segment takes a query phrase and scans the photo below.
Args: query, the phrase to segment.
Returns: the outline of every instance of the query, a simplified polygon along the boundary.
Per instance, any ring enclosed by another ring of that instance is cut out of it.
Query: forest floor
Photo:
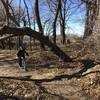
[[[19,100],[100,100],[100,63],[94,52],[90,50],[86,50],[82,52],[79,54],[79,45],[73,45],[71,46],[61,47],[70,57],[74,58],[74,61],[69,63],[65,63],[49,51],[44,51],[37,49],[32,50],[34,51],[28,51],[30,56],[25,58],[26,59],[28,70],[27,72],[19,68],[18,64],[18,60],[16,56],[17,51],[15,50],[0,50],[0,100],[2,100],[1,98],[4,96],[14,96],[19,98]]]

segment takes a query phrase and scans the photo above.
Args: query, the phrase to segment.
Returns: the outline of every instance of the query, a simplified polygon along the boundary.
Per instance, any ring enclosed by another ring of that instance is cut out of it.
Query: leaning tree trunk
[[[42,43],[48,46],[52,52],[62,59],[63,61],[68,62],[73,60],[67,55],[57,46],[53,43],[45,36],[44,36],[40,33],[35,31],[30,28],[25,27],[27,28],[14,28],[6,26],[4,27],[0,30],[0,35],[7,34],[21,35],[27,35],[31,37],[33,37],[38,40]]]

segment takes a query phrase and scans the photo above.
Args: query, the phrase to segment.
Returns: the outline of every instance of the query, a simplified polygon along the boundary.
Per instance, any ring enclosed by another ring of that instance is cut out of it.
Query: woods
[[[56,33],[57,24],[56,26],[57,22],[58,18],[59,18],[60,27],[60,31],[62,39],[61,40],[62,44],[65,44],[66,42],[66,36],[65,32],[66,26],[66,15],[67,17],[66,13],[67,13],[66,7],[68,6],[67,3],[69,1],[65,0],[62,0],[64,1],[58,0],[56,3],[56,0],[54,2],[52,1],[47,1],[48,6],[52,14],[53,11],[54,15],[54,19],[52,24],[53,34],[53,41],[56,47],[56,39],[57,31]],[[98,6],[99,2],[96,2],[99,0],[89,1],[85,1],[83,0],[79,3],[83,2],[81,3],[84,3],[86,11],[86,16],[85,14],[86,18],[85,25],[84,34],[84,38],[86,38],[86,37],[91,35],[94,32],[92,32],[94,27],[95,21],[98,15]],[[11,6],[10,2],[7,0],[8,1],[1,0],[2,3],[6,13],[6,22],[9,27],[10,25],[10,20],[14,23],[16,27],[18,26],[19,28],[20,24],[20,23],[16,20],[13,8]],[[40,13],[39,9],[39,5],[38,2],[40,1],[36,0],[34,2],[34,15],[35,15],[34,17],[36,20],[38,27],[39,32],[43,35],[44,35],[44,30],[42,25],[40,16],[39,11]],[[28,7],[25,0],[22,2],[24,2],[26,10],[27,16],[28,26],[31,27],[30,17],[28,9]],[[23,36],[22,39],[20,36],[19,39],[19,45],[24,42],[20,42],[23,40]],[[46,42],[44,44],[43,40],[42,43],[40,40],[41,44],[41,48],[45,48],[44,45]],[[56,11],[52,10],[55,8],[52,8],[52,6],[53,4],[56,9]],[[19,15],[20,13],[21,8],[19,4],[19,6]],[[25,25],[26,21],[24,21],[24,27],[27,26]],[[13,12],[9,12],[10,9]],[[11,41],[10,39],[9,37],[9,41]],[[20,2],[21,4],[21,0],[20,0]],[[74,3],[75,2],[71,3],[74,4]],[[20,32],[19,32],[20,34],[22,33]],[[31,41],[30,39],[30,44],[31,42]],[[58,55],[61,56],[61,55],[62,54]],[[31,37],[29,38],[31,39]]]
[[[29,36],[34,38],[38,40],[42,43],[47,45],[50,49],[50,50],[64,61],[66,62],[67,60],[68,62],[72,61],[70,57],[65,54],[61,49],[60,51],[60,48],[56,46],[56,45],[51,42],[50,41],[47,37],[44,36],[40,33],[33,30],[29,28],[18,28],[20,29],[16,28],[11,28],[6,26],[0,30],[1,35],[4,35],[5,33],[8,34],[13,34],[18,36],[19,35],[29,35]]]
[[[48,1],[45,1],[45,6],[47,2],[47,5],[50,10],[49,11],[50,14],[53,14],[54,18],[43,19],[45,22],[45,20],[48,21],[44,24],[47,24],[51,19],[52,25],[51,23],[52,27],[52,30],[50,30],[54,33],[52,33],[53,37],[53,41],[56,45],[57,29],[58,25],[57,25],[59,21],[60,32],[62,39],[61,38],[62,44],[65,44],[66,42],[66,33],[65,35],[66,29],[66,17],[67,17],[69,12],[67,10],[71,11],[69,10],[71,9],[70,6],[72,5],[76,4],[76,6],[79,6],[84,5],[85,9],[86,9],[85,16],[85,23],[84,34],[84,38],[88,37],[89,36],[93,33],[94,26],[96,21],[96,19],[98,15],[99,6],[99,2],[98,0],[90,1],[80,0],[79,4],[77,3],[69,1],[65,0],[61,1],[62,0],[57,0],[57,3],[56,0],[52,1],[52,0],[51,1],[47,0]],[[43,21],[40,20],[42,20],[40,15],[39,2],[40,1],[36,0],[34,2],[34,7],[33,11],[34,19],[32,19],[27,5],[25,0],[23,0],[23,4],[24,2],[27,18],[25,18],[25,15],[19,15],[21,14],[21,10],[24,10],[21,7],[21,3],[22,1],[20,0],[19,6],[18,10],[19,8],[18,16],[20,20],[21,18],[23,22],[24,21],[23,27],[27,26],[26,22],[28,22],[28,27],[30,27],[34,24],[35,27],[35,23],[31,23],[31,20],[35,21],[34,20],[35,18],[36,22],[36,23],[38,27],[39,32],[44,35],[45,31],[45,27],[43,27]],[[3,6],[6,16],[6,25],[10,26],[11,21],[17,28],[17,26],[19,27],[22,22],[21,21],[21,19],[20,22],[19,23],[17,19],[16,18],[17,16],[11,4],[8,0],[1,0],[2,5],[0,6]],[[44,48],[43,44],[41,44],[41,47]],[[70,2],[70,4],[69,6],[69,2]],[[69,18],[71,16],[70,14]],[[23,16],[22,17],[22,18],[19,17]],[[48,28],[50,27],[49,25]],[[46,33],[49,34],[51,33]],[[67,8],[68,6],[69,8]],[[23,13],[25,13],[24,11]],[[20,39],[19,40],[20,42]]]
[[[31,100],[100,100],[100,0],[0,0],[0,100],[6,99]],[[21,49],[27,51],[26,55],[23,53],[18,56],[17,55]],[[27,70],[23,69],[27,67]]]

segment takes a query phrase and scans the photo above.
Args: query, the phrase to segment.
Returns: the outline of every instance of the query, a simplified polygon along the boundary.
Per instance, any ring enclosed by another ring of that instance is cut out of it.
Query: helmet
[[[20,45],[19,50],[23,50],[23,49]]]

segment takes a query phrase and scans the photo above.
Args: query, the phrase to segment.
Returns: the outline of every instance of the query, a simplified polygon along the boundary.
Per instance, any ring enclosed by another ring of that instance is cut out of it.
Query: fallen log
[[[73,60],[66,54],[56,45],[49,40],[46,36],[44,36],[40,33],[31,29],[32,28],[26,27],[22,28],[18,28],[5,26],[2,28],[1,27],[0,34],[2,36],[5,34],[13,34],[18,36],[21,35],[27,35],[34,38],[38,40],[42,43],[48,46],[53,53],[55,54],[65,62],[69,62]]]
[[[0,40],[1,41],[7,40],[7,39],[15,36],[17,36],[13,34],[13,35],[1,37]]]

